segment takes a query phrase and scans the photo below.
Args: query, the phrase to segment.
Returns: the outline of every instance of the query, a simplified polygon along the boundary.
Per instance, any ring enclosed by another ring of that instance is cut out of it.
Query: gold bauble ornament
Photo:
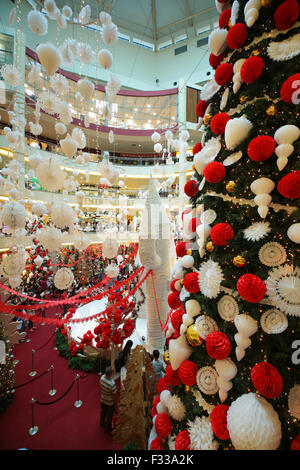
[[[261,6],[264,7],[269,6],[269,4],[270,4],[272,0],[261,0]]]
[[[163,355],[163,359],[166,365],[167,363],[167,365],[171,363],[170,362],[169,351],[168,350],[165,350]]]
[[[246,260],[243,256],[239,255],[233,258],[233,264],[238,267],[243,267],[245,265],[246,261]]]
[[[275,106],[276,105],[273,105],[269,106],[266,110],[266,114],[270,116],[274,116],[277,112],[277,110]]]
[[[187,328],[186,335],[187,340],[191,346],[199,346],[202,344],[203,340],[200,336],[195,326],[195,324],[192,324]]]
[[[209,252],[213,252],[215,248],[214,244],[210,241],[210,243],[209,241],[206,245],[206,250]]]
[[[187,255],[192,255],[192,250],[190,249],[187,250]]]
[[[192,170],[195,171],[196,171],[196,168],[194,164],[192,166]]]
[[[258,50],[254,50],[251,55],[254,56],[258,56],[260,53],[260,51]]]
[[[233,181],[229,181],[226,185],[226,189],[229,193],[233,192],[236,186],[236,183]]]
[[[187,385],[185,385],[185,392],[189,392],[190,391],[190,387]]]
[[[240,103],[243,104],[248,98],[248,96],[246,95],[242,95],[240,98]]]
[[[231,19],[229,19],[228,23],[228,27],[231,28],[232,24]]]
[[[180,285],[183,286],[184,284],[184,279],[181,279],[180,281]]]
[[[210,121],[212,119],[212,115],[210,114],[206,114],[204,117],[203,121],[206,126]]]

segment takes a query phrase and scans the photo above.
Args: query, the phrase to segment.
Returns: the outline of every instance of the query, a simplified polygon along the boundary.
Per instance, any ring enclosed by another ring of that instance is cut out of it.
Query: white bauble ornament
[[[182,362],[188,359],[192,353],[192,349],[188,344],[184,335],[180,336],[176,339],[170,340],[169,345],[169,351],[170,363],[173,370],[177,370],[180,366]]]
[[[38,45],[36,51],[39,58],[41,64],[44,68],[47,71],[48,75],[53,75],[57,70],[60,66],[62,62],[62,56],[60,50],[53,45],[53,44],[49,42],[47,43],[43,43]]]
[[[103,49],[99,51],[97,59],[99,64],[102,68],[107,69],[111,68],[113,63],[113,57],[110,51],[106,49]]]
[[[283,144],[292,144],[299,138],[300,134],[300,130],[297,126],[289,124],[281,127],[275,132],[274,137],[275,140],[278,145]]]
[[[57,227],[61,228],[70,227],[75,223],[77,219],[76,215],[74,211],[70,205],[62,201],[56,201],[51,208],[51,218],[53,222]]]
[[[189,299],[185,304],[185,309],[187,314],[191,317],[193,317],[199,315],[201,311],[201,307],[199,302],[198,301],[194,299]]]
[[[225,29],[216,29],[210,33],[208,40],[208,46],[211,51],[215,56],[219,56],[223,53],[227,46],[227,40],[226,42],[227,34],[227,30]]]
[[[281,439],[281,424],[277,413],[268,401],[254,393],[248,393],[241,396],[233,402],[229,408],[227,415],[227,425],[231,440],[233,445],[236,450],[275,450],[279,447]]]
[[[287,232],[289,239],[295,243],[300,244],[300,223],[295,223],[290,226]]]
[[[156,153],[160,153],[162,150],[162,145],[160,143],[156,143],[154,146],[154,150]]]
[[[77,83],[77,87],[79,92],[84,99],[89,100],[91,99],[94,92],[95,87],[93,82],[86,78],[82,79],[80,79]]]
[[[60,140],[60,144],[62,152],[68,157],[71,158],[76,154],[77,150],[77,142],[69,135],[71,134],[67,134],[67,135],[64,139]]]
[[[35,202],[32,206],[32,211],[35,215],[40,216],[41,216],[47,212],[47,209],[45,205],[41,202]]]
[[[41,36],[47,34],[48,30],[48,22],[46,16],[44,15],[40,12],[36,10],[33,10],[28,13],[27,18],[28,25],[32,32],[33,32]]]
[[[64,123],[63,123],[60,122],[56,123],[54,127],[55,127],[55,130],[57,134],[61,134],[62,135],[66,133],[67,131],[67,129]]]
[[[224,136],[227,149],[233,150],[245,140],[248,136],[253,126],[251,122],[243,116],[243,117],[230,119],[227,123],[225,127],[225,131]]]
[[[65,290],[67,289],[73,284],[74,278],[73,271],[72,273],[71,269],[65,267],[63,268],[58,269],[54,277],[54,284],[57,289],[61,290]]]
[[[155,131],[151,136],[151,140],[155,143],[159,142],[160,140],[161,135],[157,132]]]
[[[102,38],[105,44],[111,46],[115,44],[118,38],[118,31],[117,27],[114,23],[104,24],[102,31]]]

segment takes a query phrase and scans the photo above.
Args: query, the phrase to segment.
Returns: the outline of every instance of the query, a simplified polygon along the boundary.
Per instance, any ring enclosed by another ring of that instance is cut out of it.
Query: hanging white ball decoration
[[[64,139],[60,140],[60,144],[62,152],[68,157],[71,158],[76,154],[77,150],[77,145],[78,145],[74,138],[72,138],[68,133],[67,135]]]
[[[99,51],[97,59],[99,64],[102,68],[107,69],[111,68],[113,63],[113,57],[110,51],[106,49],[103,49]]]
[[[46,16],[44,15],[40,12],[36,10],[32,10],[27,14],[27,19],[28,25],[32,32],[37,34],[41,36],[47,34],[48,30],[48,22]]]
[[[7,226],[9,231],[13,231],[21,229],[25,227],[27,212],[23,205],[21,203],[14,201],[9,201],[3,206],[0,215],[1,220],[2,224]]]
[[[79,149],[82,149],[86,147],[86,137],[82,129],[76,127],[76,128],[73,129],[72,134],[72,139],[74,139]]]
[[[52,155],[44,157],[41,161],[37,166],[35,170],[36,171],[36,175],[39,181],[43,188],[51,192],[57,191],[63,188],[65,179],[64,173],[60,166],[56,157]]]
[[[45,205],[41,202],[35,202],[32,206],[32,211],[35,215],[40,216],[41,216],[47,212],[47,209]]]
[[[154,150],[156,153],[160,153],[162,150],[162,145],[160,143],[156,143],[154,146]]]
[[[60,50],[51,43],[47,42],[48,43],[43,43],[38,45],[36,51],[39,58],[41,64],[44,68],[47,71],[48,75],[53,75],[57,70],[60,66],[62,62],[62,56]]]
[[[56,123],[54,127],[55,127],[55,130],[57,134],[61,134],[62,135],[66,133],[67,131],[66,125],[63,123],[60,122]]]
[[[99,17],[100,21],[102,24],[107,26],[107,25],[111,24],[112,20],[111,15],[108,13],[104,11],[102,11],[99,13]]]
[[[64,267],[59,269],[58,269],[54,277],[54,284],[57,289],[61,290],[65,290],[69,288],[73,283],[74,281],[74,277],[73,272],[68,268]]]
[[[80,79],[77,83],[78,90],[82,97],[87,100],[91,99],[94,92],[95,87],[93,82],[86,78],[82,79]]]
[[[62,12],[64,16],[68,19],[71,19],[73,14],[73,12],[70,6],[66,5],[62,8]]]
[[[70,205],[62,201],[56,201],[51,208],[51,218],[53,222],[57,227],[61,228],[70,227],[75,223],[77,219],[76,215],[74,211]]]
[[[118,31],[117,27],[114,23],[110,23],[103,26],[102,34],[102,38],[105,44],[111,46],[115,44],[118,38]]]

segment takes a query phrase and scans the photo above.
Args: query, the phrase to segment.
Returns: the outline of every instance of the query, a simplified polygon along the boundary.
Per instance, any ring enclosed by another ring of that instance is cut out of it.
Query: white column
[[[186,161],[186,152],[181,149],[180,147],[179,152],[179,214],[181,214],[184,209],[185,201],[185,197],[184,188],[186,181],[185,167]],[[184,78],[180,78],[178,84],[179,82],[178,103],[178,116],[179,130],[186,126],[186,83]]]

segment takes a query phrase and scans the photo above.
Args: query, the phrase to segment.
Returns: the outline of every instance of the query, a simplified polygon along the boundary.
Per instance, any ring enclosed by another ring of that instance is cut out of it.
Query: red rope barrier
[[[157,311],[160,324],[161,328],[161,331],[164,331],[168,323],[172,310],[169,311],[167,317],[166,323],[164,324],[162,323],[159,310],[156,293],[155,286],[153,271],[151,271],[152,281],[154,293],[156,306]]]

